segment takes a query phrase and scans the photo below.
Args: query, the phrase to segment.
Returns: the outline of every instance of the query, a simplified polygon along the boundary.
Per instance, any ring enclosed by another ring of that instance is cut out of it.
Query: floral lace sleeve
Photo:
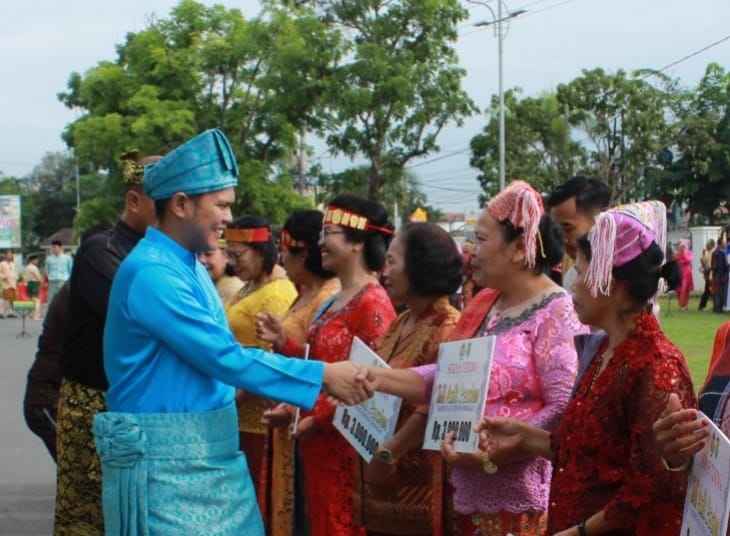
[[[579,321],[570,301],[567,296],[552,301],[546,309],[544,319],[538,328],[535,339],[534,356],[535,367],[542,387],[543,407],[528,418],[527,422],[534,426],[548,430],[553,430],[557,428],[570,395],[575,380],[577,368],[577,355],[573,339],[575,335],[588,330]]]
[[[433,387],[437,370],[437,364],[429,364],[413,368],[412,370],[420,375],[425,380],[425,385],[422,400],[423,404],[430,404]]]

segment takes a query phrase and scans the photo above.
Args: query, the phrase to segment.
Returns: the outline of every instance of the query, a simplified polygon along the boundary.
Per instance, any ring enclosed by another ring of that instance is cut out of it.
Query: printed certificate
[[[697,418],[704,418],[710,422],[710,432],[703,450],[695,454],[690,472],[680,536],[726,536],[728,523],[730,479],[730,440],[707,416],[700,412]]]
[[[364,460],[369,463],[377,449],[393,435],[397,422],[402,402],[401,398],[388,394],[376,392],[372,398],[358,405],[352,406],[338,406],[334,414],[333,425],[355,449]],[[371,367],[390,367],[359,338],[355,337],[351,346],[350,359],[353,363]]]
[[[441,442],[449,432],[456,432],[454,447],[457,452],[472,453],[477,451],[478,435],[472,431],[475,423],[483,417],[486,401],[494,349],[495,336],[488,336],[461,341],[442,343],[439,349],[439,354],[423,448],[429,450],[440,450]]]

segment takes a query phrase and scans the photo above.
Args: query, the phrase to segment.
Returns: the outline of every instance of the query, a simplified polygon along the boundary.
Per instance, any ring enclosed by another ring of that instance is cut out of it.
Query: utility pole
[[[469,0],[470,3],[478,4],[487,8],[491,13],[493,20],[474,23],[478,27],[483,27],[491,25],[495,25],[495,35],[498,40],[498,82],[499,104],[499,185],[500,191],[505,188],[506,166],[505,149],[506,145],[505,126],[505,112],[503,82],[503,42],[509,28],[509,20],[527,12],[523,9],[510,13],[503,0],[497,0],[497,13],[488,3],[475,0]]]

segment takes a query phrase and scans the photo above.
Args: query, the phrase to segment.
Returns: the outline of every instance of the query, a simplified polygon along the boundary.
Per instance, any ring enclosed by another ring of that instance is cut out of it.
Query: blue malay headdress
[[[188,195],[194,195],[217,191],[237,186],[238,180],[238,166],[232,149],[225,135],[218,129],[211,129],[200,134],[172,151],[159,161],[145,168],[144,187],[147,196],[154,200],[170,199],[175,193],[182,192]]]

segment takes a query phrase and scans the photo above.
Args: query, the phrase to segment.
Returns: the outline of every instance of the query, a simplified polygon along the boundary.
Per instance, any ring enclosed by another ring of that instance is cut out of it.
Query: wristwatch
[[[488,454],[486,450],[482,452],[482,468],[484,472],[489,475],[495,474],[498,470],[498,466],[491,461]]]
[[[397,459],[393,455],[393,454],[390,450],[386,448],[381,446],[376,450],[375,455],[378,459],[381,462],[389,465],[393,465],[397,463]]]

